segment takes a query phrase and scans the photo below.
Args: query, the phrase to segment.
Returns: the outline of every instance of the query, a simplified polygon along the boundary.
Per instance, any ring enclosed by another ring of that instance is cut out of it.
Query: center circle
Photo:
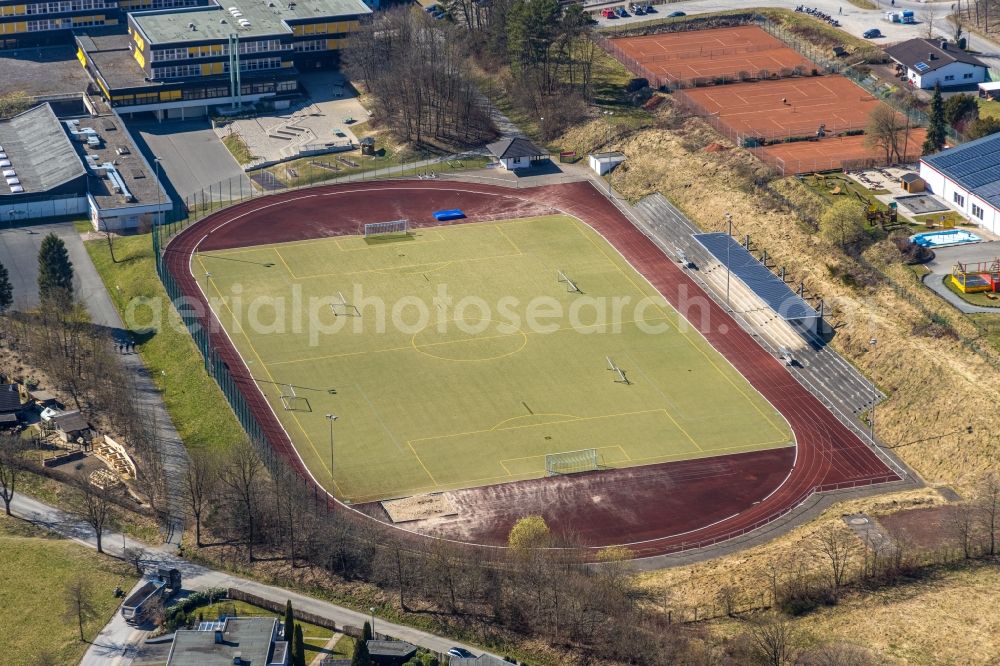
[[[431,357],[442,360],[466,362],[497,360],[510,356],[522,350],[527,345],[527,335],[519,328],[507,322],[495,322],[487,318],[468,318],[463,320],[450,320],[443,322],[433,322],[412,336],[411,345],[416,351]]]

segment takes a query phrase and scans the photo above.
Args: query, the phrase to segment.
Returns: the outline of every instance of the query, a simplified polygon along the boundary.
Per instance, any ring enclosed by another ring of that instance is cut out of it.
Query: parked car
[[[618,17],[625,18],[629,16],[627,11],[624,6],[615,7],[615,11]]]
[[[863,33],[863,37],[866,39],[870,39],[879,38],[883,36],[879,29],[873,28],[868,30]]]
[[[682,17],[686,16],[686,13],[682,11],[675,11],[668,14],[668,17]]]
[[[656,10],[652,4],[647,3],[644,7],[645,13],[647,14],[656,13]]]
[[[458,647],[454,647],[449,649],[447,653],[450,656],[469,659],[474,659],[477,657],[471,652],[463,648]]]
[[[618,17],[613,8],[605,8],[601,10],[601,17],[608,19],[613,19]]]
[[[645,11],[643,5],[633,4],[632,9],[633,14],[638,15],[645,15]]]

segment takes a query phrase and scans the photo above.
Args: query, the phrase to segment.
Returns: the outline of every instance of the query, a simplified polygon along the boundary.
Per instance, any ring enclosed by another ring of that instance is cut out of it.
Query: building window
[[[957,193],[959,192],[953,192],[953,201],[960,206],[964,208],[965,199],[964,195]]]
[[[970,72],[963,74],[963,79],[971,79],[974,77],[974,73]]]
[[[952,75],[947,75],[944,77],[945,81],[953,81],[955,77]]]
[[[971,204],[972,215],[981,220],[982,220],[984,216],[984,212],[982,208],[975,204]]]

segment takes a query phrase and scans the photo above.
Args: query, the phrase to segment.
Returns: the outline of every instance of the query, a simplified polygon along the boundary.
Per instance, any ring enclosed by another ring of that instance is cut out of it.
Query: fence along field
[[[793,440],[785,420],[696,331],[678,326],[679,315],[589,226],[563,215],[539,218],[421,228],[394,242],[369,243],[357,235],[197,254],[194,269],[207,296],[216,299],[216,312],[315,478],[342,498],[358,502],[546,476],[546,455],[595,448],[599,467],[625,467],[790,446]],[[310,345],[309,331],[255,334],[246,313],[225,306],[219,296],[231,293],[238,284],[245,304],[258,295],[291,299],[293,290],[301,289],[302,298],[341,293],[358,308],[360,315],[336,316],[328,307],[319,311],[324,326],[344,319],[345,328]],[[367,298],[381,298],[389,309],[405,295],[430,303],[443,283],[454,304],[471,295],[491,304],[513,295],[521,327],[473,309],[460,313],[431,307],[436,317],[416,333],[389,327],[379,333],[376,310],[356,300],[355,284]],[[567,317],[551,319],[554,332],[539,332],[525,325],[528,302],[540,295],[569,308],[576,299],[651,298],[643,312],[626,309],[603,324],[584,314],[575,330]],[[642,331],[639,323],[668,325],[661,335]],[[325,414],[337,414],[331,466],[330,425]],[[474,332],[451,325],[456,319],[482,326]],[[286,409],[289,385],[295,387],[295,409]],[[628,377],[628,383],[609,368],[609,356]],[[577,289],[570,289],[560,275],[568,277]]]
[[[670,89],[677,107],[701,118],[735,143],[751,149],[760,159],[785,174],[879,166],[888,162],[883,150],[850,135],[863,133],[872,111],[882,102],[847,76],[818,74],[825,70],[755,24],[734,27],[672,32],[646,36],[599,40],[601,45],[637,75],[646,77],[654,85]],[[914,130],[906,144],[914,146],[900,161],[912,161],[918,158],[923,134]],[[791,142],[773,150],[767,149],[782,142]]]

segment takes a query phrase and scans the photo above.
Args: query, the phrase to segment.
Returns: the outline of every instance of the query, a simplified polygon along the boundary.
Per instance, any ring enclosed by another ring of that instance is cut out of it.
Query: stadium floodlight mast
[[[326,414],[325,417],[330,423],[329,435],[330,449],[330,469],[331,477],[333,477],[334,459],[334,443],[333,424],[339,417],[333,414]]]

